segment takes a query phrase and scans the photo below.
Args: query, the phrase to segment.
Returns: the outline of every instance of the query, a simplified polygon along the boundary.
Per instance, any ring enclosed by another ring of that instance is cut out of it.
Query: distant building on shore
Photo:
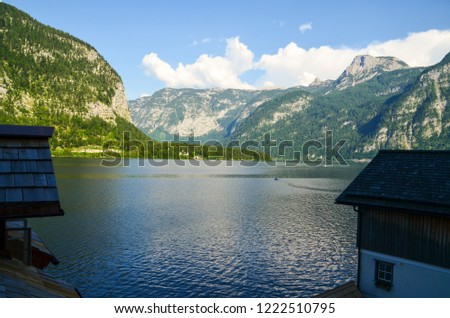
[[[40,270],[52,263],[57,265],[57,260],[33,231],[27,226],[27,218],[58,216],[65,215],[60,205],[48,139],[53,135],[53,127],[0,125],[0,297],[80,297],[79,293],[67,283],[54,279]]]
[[[358,215],[357,237],[358,257],[358,273],[357,286],[364,296],[371,297],[450,297],[450,151],[400,151],[382,150],[341,194],[335,203],[353,206]]]

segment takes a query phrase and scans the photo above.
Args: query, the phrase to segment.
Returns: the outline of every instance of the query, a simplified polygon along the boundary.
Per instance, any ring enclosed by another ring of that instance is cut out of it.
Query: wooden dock
[[[14,259],[0,258],[0,298],[77,298],[81,297],[78,291],[71,285],[63,281],[54,278],[40,270],[34,267],[25,265],[21,261]]]

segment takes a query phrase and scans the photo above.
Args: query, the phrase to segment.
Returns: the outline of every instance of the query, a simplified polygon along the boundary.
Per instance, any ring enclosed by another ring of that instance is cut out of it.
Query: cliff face
[[[0,3],[0,55],[2,62],[0,66],[0,123],[17,124],[46,125],[55,126],[55,144],[65,147],[75,147],[101,143],[112,130],[117,129],[118,120],[124,125],[132,126],[123,84],[119,75],[92,46],[66,33],[40,23],[25,13],[7,4]]]
[[[366,146],[367,150],[381,145],[390,148],[412,149],[417,148],[436,148],[447,149],[450,141],[450,109],[449,105],[450,97],[450,52],[441,62],[434,66],[425,69],[411,86],[398,98],[390,104],[390,108],[385,114],[378,130],[375,136],[375,142]]]
[[[120,117],[128,121],[132,121],[131,120],[130,112],[128,106],[128,102],[126,98],[124,86],[121,82],[117,82],[114,88],[114,93],[111,101],[111,105],[108,105],[99,101],[91,103],[87,105],[87,109],[86,118],[91,118],[97,116],[103,119],[108,122],[113,123],[115,122],[116,117]]]

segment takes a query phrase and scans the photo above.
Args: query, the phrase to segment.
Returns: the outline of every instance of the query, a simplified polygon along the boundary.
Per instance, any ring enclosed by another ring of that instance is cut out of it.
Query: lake
[[[50,265],[46,271],[74,285],[86,297],[308,297],[356,278],[357,261],[356,246],[356,213],[349,207],[334,204],[334,200],[362,169],[363,165],[320,167],[270,167],[263,163],[253,167],[244,167],[235,162],[212,167],[206,165],[181,167],[173,162],[163,167],[146,166],[140,167],[137,160],[131,160],[129,167],[106,168],[100,165],[100,159],[53,159],[61,203],[66,216],[30,220],[31,225],[61,262],[58,266]]]

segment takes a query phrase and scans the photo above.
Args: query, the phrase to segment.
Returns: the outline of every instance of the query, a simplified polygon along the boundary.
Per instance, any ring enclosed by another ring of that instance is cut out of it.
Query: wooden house
[[[65,214],[60,206],[49,145],[49,139],[53,133],[53,127],[2,125],[0,129],[0,255],[7,255],[7,220],[12,220],[39,217],[56,216]]]
[[[76,290],[54,280],[39,270],[51,263],[57,263],[57,261],[37,235],[27,225],[27,218],[58,216],[65,215],[60,205],[49,144],[49,140],[53,133],[53,127],[0,125],[0,292],[0,296],[9,297],[37,297],[79,296]]]
[[[450,297],[450,151],[404,151],[382,150],[341,194],[335,203],[353,206],[358,215],[357,236],[358,258],[358,273],[357,286],[364,295],[370,297]]]

